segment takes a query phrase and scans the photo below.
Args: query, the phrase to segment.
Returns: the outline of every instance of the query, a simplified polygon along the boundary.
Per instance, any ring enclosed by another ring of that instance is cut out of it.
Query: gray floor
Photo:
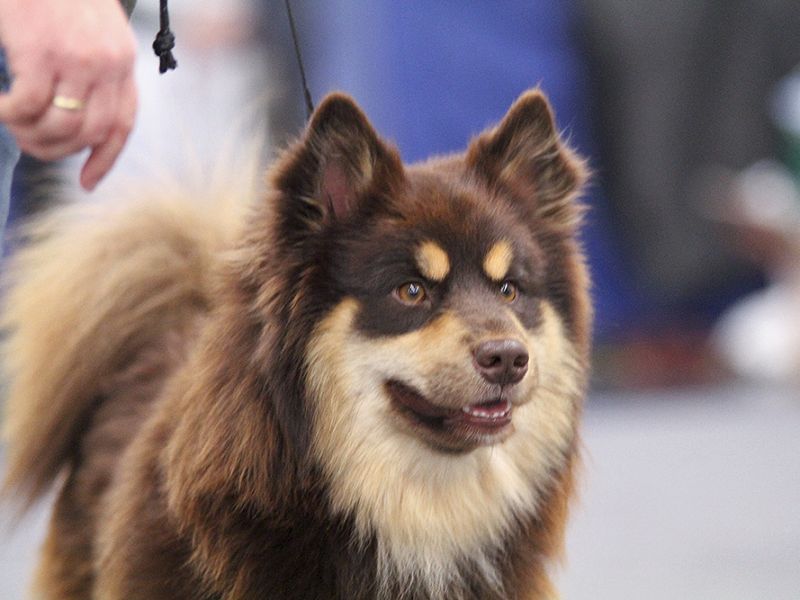
[[[562,574],[562,592],[565,600],[800,600],[800,392],[734,388],[713,390],[627,396],[623,398],[595,397],[586,418],[585,439],[587,450],[583,496],[568,532],[568,563]]]
[[[587,410],[584,432],[586,455],[581,498],[575,510],[568,537],[568,561],[559,574],[564,600],[800,600],[800,392],[733,387],[665,393],[594,395]],[[1,600],[21,598],[47,518],[43,510],[38,510],[14,532],[0,538],[0,596]]]

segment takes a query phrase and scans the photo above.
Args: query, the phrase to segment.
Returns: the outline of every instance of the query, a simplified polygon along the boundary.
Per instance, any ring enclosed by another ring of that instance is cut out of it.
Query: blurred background
[[[565,600],[800,599],[800,112],[800,12],[792,0],[504,0],[497,2],[356,0],[294,1],[293,6],[314,100],[337,88],[354,95],[383,135],[395,141],[406,162],[461,149],[470,137],[500,118],[522,90],[539,85],[550,97],[565,136],[589,159],[596,175],[585,199],[590,208],[583,239],[593,275],[596,312],[594,378],[586,412],[584,480],[569,531],[567,561],[557,574]],[[283,0],[170,0],[179,69],[159,77],[150,45],[158,27],[157,1],[139,0],[133,19],[141,40],[138,74],[141,98],[138,125],[114,173],[94,194],[101,197],[155,169],[177,181],[194,182],[223,167],[220,161],[259,136],[274,155],[305,123],[302,93]],[[0,598],[20,598],[45,525],[46,506],[0,539]],[[17,220],[40,209],[47,200],[32,191],[52,170],[26,158],[17,170],[12,214]],[[67,167],[67,180],[77,180],[75,168]]]

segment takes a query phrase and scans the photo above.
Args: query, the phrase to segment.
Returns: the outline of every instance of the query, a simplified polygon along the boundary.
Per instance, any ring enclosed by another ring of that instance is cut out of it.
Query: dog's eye
[[[400,286],[395,291],[396,297],[403,303],[409,305],[417,305],[424,301],[427,297],[426,291],[421,284],[414,282],[407,282]]]
[[[502,298],[507,302],[511,302],[515,300],[517,296],[518,292],[517,288],[514,284],[509,281],[505,281],[500,285],[499,292]]]

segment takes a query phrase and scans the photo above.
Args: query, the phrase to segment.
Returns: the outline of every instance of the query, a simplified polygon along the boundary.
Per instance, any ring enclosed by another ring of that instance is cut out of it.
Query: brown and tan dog
[[[394,149],[379,138],[352,99],[331,95],[317,109],[303,137],[280,157],[270,176],[270,190],[231,235],[222,216],[177,199],[61,208],[34,226],[31,245],[17,253],[2,321],[8,333],[3,353],[11,387],[6,427],[9,457],[5,488],[32,502],[58,480],[60,488],[36,581],[41,597],[50,600],[268,599],[297,600],[543,599],[557,596],[547,576],[548,563],[559,554],[578,451],[578,423],[587,380],[590,321],[587,278],[576,234],[583,210],[576,199],[585,176],[584,164],[560,141],[546,98],[536,90],[523,94],[498,126],[474,138],[465,153],[404,167]]]

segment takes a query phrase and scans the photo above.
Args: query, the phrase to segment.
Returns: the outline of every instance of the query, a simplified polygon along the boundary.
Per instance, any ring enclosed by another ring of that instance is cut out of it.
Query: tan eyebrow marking
[[[450,271],[450,262],[447,253],[437,244],[431,241],[425,241],[418,246],[415,255],[416,262],[423,276],[433,281],[438,282],[443,281]]]
[[[507,273],[513,258],[513,251],[510,243],[506,240],[501,240],[493,245],[486,255],[483,264],[483,268],[489,278],[495,281],[499,281],[503,280]]]

